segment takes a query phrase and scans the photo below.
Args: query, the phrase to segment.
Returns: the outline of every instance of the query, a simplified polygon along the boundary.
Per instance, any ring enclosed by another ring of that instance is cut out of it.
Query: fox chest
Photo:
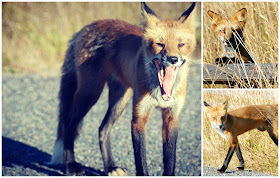
[[[174,105],[175,105],[177,101],[176,102],[176,97],[175,99],[173,95],[170,99],[171,100],[165,101],[162,97],[162,95],[160,87],[155,88],[153,91],[152,91],[150,99],[149,99],[151,103],[154,107],[165,108],[174,107]]]
[[[179,103],[183,103],[183,101],[181,101],[179,102],[177,98],[171,97],[172,98],[168,101],[163,100],[162,98],[160,89],[156,90],[154,90],[149,94],[145,95],[138,104],[138,106],[137,108],[139,113],[143,114],[143,115],[147,114],[147,113],[155,108],[170,108],[174,109],[179,107],[178,104]]]
[[[226,129],[226,125],[224,122],[221,128],[218,124],[211,122],[212,127],[216,130],[218,134],[220,134],[223,138],[227,140],[228,139],[226,134],[225,133]]]

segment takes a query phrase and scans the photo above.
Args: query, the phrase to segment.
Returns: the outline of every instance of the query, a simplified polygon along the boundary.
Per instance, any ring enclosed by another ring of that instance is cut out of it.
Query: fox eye
[[[182,43],[179,43],[178,46],[180,48],[184,46],[186,44]]]
[[[165,46],[165,44],[161,43],[155,43],[162,48],[166,47]]]
[[[225,116],[222,116],[221,119],[224,120],[225,118]]]
[[[219,30],[219,32],[224,33],[225,33],[225,29],[221,29],[223,30]]]

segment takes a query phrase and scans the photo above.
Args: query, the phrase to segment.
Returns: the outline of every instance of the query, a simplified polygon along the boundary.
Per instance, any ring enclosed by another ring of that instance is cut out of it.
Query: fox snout
[[[174,56],[169,56],[168,58],[167,56],[167,61],[172,64],[176,64],[178,61],[178,57]]]
[[[217,129],[220,130],[225,130],[226,129],[226,125],[223,121],[222,123],[211,122],[212,127],[216,129],[217,131]]]
[[[223,37],[219,37],[219,39],[222,43],[223,45],[228,46],[230,45],[229,40],[227,40],[227,39]]]
[[[163,55],[161,59],[163,65],[167,67],[170,66],[176,67],[180,67],[184,64],[185,60],[183,59],[181,58],[183,57],[172,55]]]

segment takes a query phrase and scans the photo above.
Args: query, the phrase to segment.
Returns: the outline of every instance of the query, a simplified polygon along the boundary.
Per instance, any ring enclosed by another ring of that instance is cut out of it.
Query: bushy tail
[[[57,137],[51,161],[45,164],[52,165],[63,164],[63,133],[64,123],[69,119],[69,115],[73,101],[75,93],[77,89],[77,78],[75,68],[75,64],[73,50],[74,52],[74,47],[73,43],[71,43],[66,54],[66,58],[64,64],[62,68],[62,73],[60,86],[59,97],[59,119],[57,131]]]

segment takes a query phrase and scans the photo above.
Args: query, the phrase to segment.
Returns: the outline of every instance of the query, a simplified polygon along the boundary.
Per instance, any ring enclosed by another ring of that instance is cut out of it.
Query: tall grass
[[[245,45],[248,49],[249,52],[256,63],[256,68],[253,70],[256,70],[258,74],[258,78],[266,78],[267,76],[264,71],[262,64],[265,63],[270,63],[274,65],[270,70],[269,74],[273,74],[274,83],[269,82],[269,81],[265,79],[263,83],[261,80],[255,81],[259,88],[278,88],[278,83],[276,79],[278,75],[278,67],[275,65],[278,64],[278,2],[221,2],[211,3],[205,2],[203,6],[203,53],[203,62],[212,64],[215,63],[215,59],[222,56],[223,52],[222,45],[219,41],[217,35],[213,32],[207,13],[208,10],[214,11],[223,17],[232,17],[236,12],[242,8],[247,8],[247,21],[243,33],[245,40]],[[237,82],[235,87],[249,88],[254,87],[247,83],[237,77]],[[215,88],[219,86],[216,85],[212,85],[211,88]],[[249,76],[248,77],[249,80],[253,80],[255,79]],[[205,85],[204,87],[210,87]]]
[[[113,2],[87,2],[79,3],[73,2],[69,3],[63,2],[50,3],[38,2],[19,3],[11,2],[9,3],[4,3],[2,8],[3,18],[3,22],[2,26],[3,32],[2,38],[3,50],[2,56],[3,74],[8,72],[33,73],[48,74],[57,73],[64,59],[65,52],[67,47],[67,43],[75,32],[79,31],[82,27],[94,21],[102,19],[118,19],[126,21],[136,25],[140,24],[141,14],[140,2],[125,2],[121,3]],[[189,7],[191,3],[179,2],[181,3],[149,3],[148,4],[160,18],[169,19],[178,19],[183,12]]]
[[[266,131],[265,132],[261,132],[255,129],[238,136],[238,138],[245,164],[245,170],[251,170],[259,172],[264,172],[276,175],[278,174],[278,148],[271,139]],[[204,90],[204,100],[212,106],[221,105],[224,101],[228,99],[228,111],[236,109],[249,105],[272,104],[278,103],[279,95],[278,91],[266,90],[250,91],[242,90]],[[212,127],[209,121],[204,112],[203,117],[203,165],[210,165],[220,169],[223,163],[227,153],[228,148],[228,144],[226,140],[221,137]],[[229,165],[229,169],[236,169],[237,166],[239,166],[239,162],[235,152]]]

